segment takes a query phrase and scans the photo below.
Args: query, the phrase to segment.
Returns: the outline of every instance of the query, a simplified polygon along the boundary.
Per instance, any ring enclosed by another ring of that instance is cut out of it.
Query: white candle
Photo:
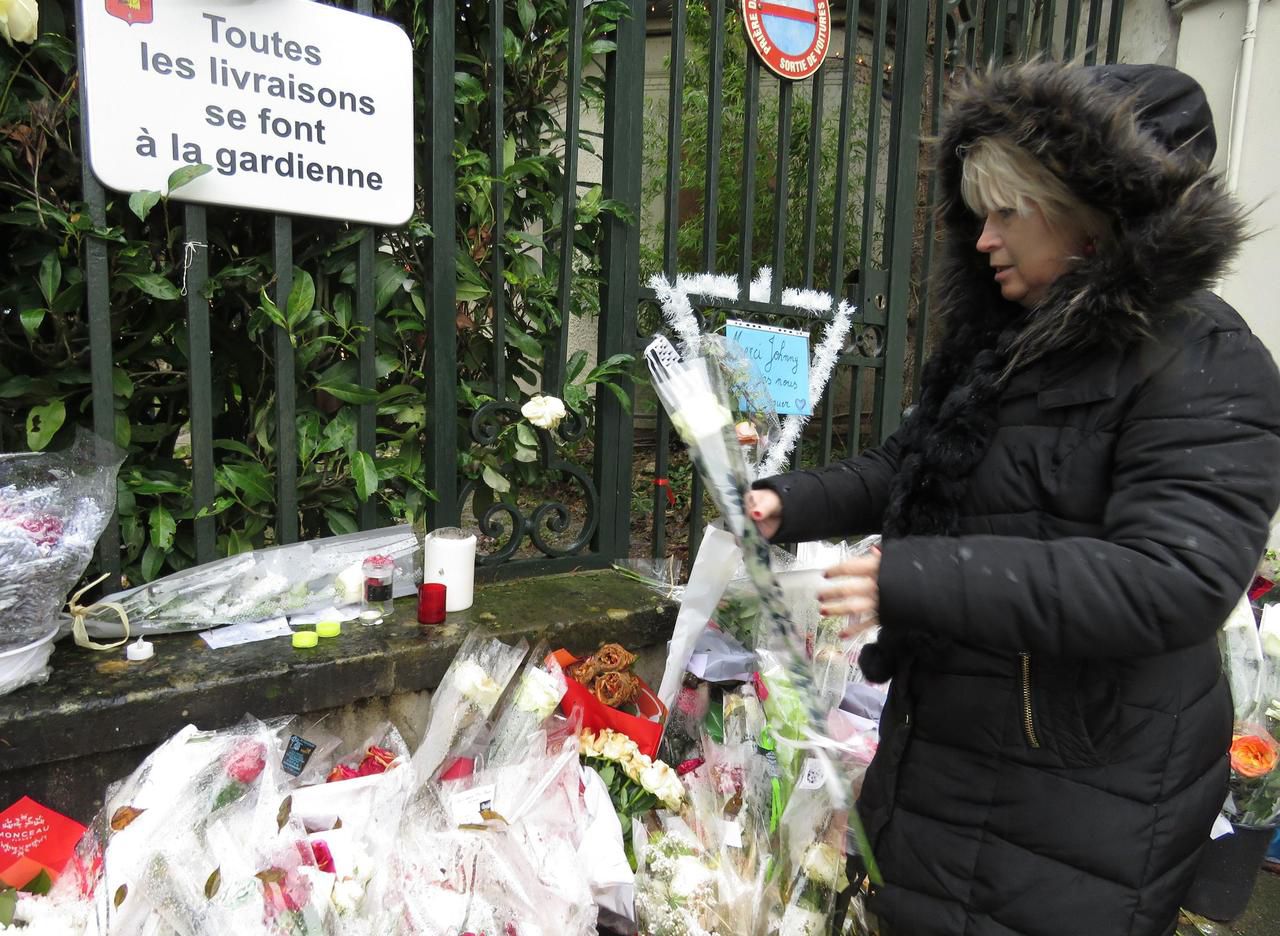
[[[446,587],[446,612],[466,610],[473,602],[476,537],[457,528],[449,527],[430,532],[424,540],[424,583],[443,583]]]

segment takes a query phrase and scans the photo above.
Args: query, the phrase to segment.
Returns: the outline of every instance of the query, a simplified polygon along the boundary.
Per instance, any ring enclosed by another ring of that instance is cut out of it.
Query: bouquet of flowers
[[[522,639],[513,648],[494,638],[473,631],[465,640],[433,695],[431,715],[425,734],[411,762],[419,786],[436,778],[443,767],[446,771],[453,766],[448,760],[450,755],[461,756],[479,738],[505,689],[527,654],[528,646]]]
[[[1230,753],[1231,772],[1230,791],[1224,811],[1229,820],[1243,825],[1267,827],[1280,824],[1280,605],[1270,604],[1263,607],[1261,625],[1256,625],[1252,609],[1245,597],[1237,606],[1220,633],[1220,641],[1235,708],[1235,728]]]
[[[410,526],[404,525],[261,549],[230,556],[169,575],[150,583],[108,596],[87,610],[83,618],[87,632],[98,637],[115,637],[123,633],[116,605],[128,614],[131,632],[142,634],[184,632],[229,624],[253,622],[360,602],[363,588],[362,560],[374,555],[386,555],[394,561],[393,597],[415,594],[421,568],[421,544]]]
[[[48,650],[15,667],[11,659],[0,672],[0,694],[48,677],[46,664],[58,626],[57,611],[91,559],[96,543],[116,506],[116,474],[124,454],[89,434],[81,431],[70,448],[61,452],[0,454],[0,568],[6,570],[0,584],[0,654],[48,640]]]

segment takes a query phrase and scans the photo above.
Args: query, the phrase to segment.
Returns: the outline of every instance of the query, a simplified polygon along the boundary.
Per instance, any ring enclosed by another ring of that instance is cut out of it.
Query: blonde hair
[[[1001,137],[982,137],[964,149],[961,195],[968,208],[980,217],[999,209],[1012,209],[1024,216],[1030,215],[1035,207],[1039,208],[1050,227],[1062,233],[1103,242],[1110,239],[1110,224],[1105,214],[1076,197],[1066,185],[1043,164],[1023,148]]]

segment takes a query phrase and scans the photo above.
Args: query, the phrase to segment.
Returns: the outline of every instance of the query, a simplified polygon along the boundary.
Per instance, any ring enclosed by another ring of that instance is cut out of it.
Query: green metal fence
[[[783,287],[819,288],[856,304],[853,336],[813,417],[817,427],[793,457],[793,464],[820,464],[855,453],[896,429],[928,348],[929,322],[925,290],[933,244],[932,220],[926,208],[932,196],[932,181],[922,179],[923,139],[937,129],[939,99],[955,71],[1041,56],[1063,60],[1116,61],[1124,2],[981,0],[864,0],[833,9],[834,26],[843,33],[818,75],[799,83],[774,77],[747,55],[742,126],[723,126],[722,76],[726,15],[738,30],[737,4],[710,3],[710,78],[706,85],[705,161],[691,173],[702,180],[701,218],[681,216],[681,191],[688,189],[688,129],[683,123],[687,6],[677,1],[653,12],[669,12],[669,91],[667,108],[660,271],[671,281],[681,272],[735,273],[744,287],[765,264],[774,271],[768,301],[693,301],[710,329],[729,317],[811,329],[831,318],[781,304]],[[742,134],[741,163],[731,168],[742,179],[736,217],[737,255],[726,256],[719,195],[724,169],[719,162],[721,142],[728,134]],[[654,557],[665,552],[670,429],[661,411],[655,425]],[[757,118],[764,100],[772,103],[774,152],[761,151]],[[695,260],[681,250],[677,229],[700,222],[701,243]],[[824,134],[836,134],[836,167],[824,182],[820,153]],[[754,215],[762,186],[773,190],[767,228]],[[704,496],[696,476],[688,496],[690,517],[702,517]],[[788,255],[787,229],[799,220],[799,259]],[[831,226],[819,229],[816,223],[822,198],[831,199]],[[805,115],[806,139],[793,133],[796,110]],[[696,552],[700,523],[689,523],[690,553]],[[814,282],[815,259],[829,272],[824,281]],[[753,244],[753,235],[764,228],[766,242]],[[642,300],[656,301],[653,290],[641,289]],[[778,271],[798,270],[792,281]]]
[[[641,350],[647,338],[639,323],[652,324],[653,293],[641,287],[646,219],[660,215],[658,268],[670,278],[681,272],[734,272],[744,285],[765,262],[776,271],[767,302],[700,302],[709,326],[726,312],[745,319],[816,328],[824,317],[781,305],[783,287],[814,287],[857,303],[856,331],[824,399],[815,407],[816,430],[802,457],[819,463],[857,451],[895,428],[928,342],[928,310],[920,285],[927,277],[933,233],[923,206],[930,192],[921,175],[921,136],[936,126],[938,97],[954,69],[1037,54],[1115,60],[1123,5],[1119,0],[1084,3],[867,0],[833,8],[841,38],[817,77],[803,82],[779,81],[747,55],[740,125],[725,123],[725,60],[738,36],[737,3],[625,0],[629,14],[619,22],[612,51],[583,50],[584,4],[569,2],[559,217],[571,219],[584,189],[582,154],[598,159],[603,196],[619,208],[606,216],[598,243],[576,243],[568,220],[539,258],[555,280],[561,321],[546,337],[540,389],[558,395],[567,379],[575,278],[585,256],[598,265],[600,280],[594,351],[600,360]],[[629,552],[635,431],[632,415],[613,394],[597,388],[593,424],[573,419],[538,437],[538,463],[549,476],[560,479],[559,495],[476,499],[484,482],[459,476],[458,448],[489,444],[518,413],[518,401],[504,395],[509,306],[506,288],[494,288],[484,312],[492,341],[492,383],[500,392],[460,423],[457,350],[459,237],[453,88],[461,69],[454,37],[467,10],[487,7],[491,62],[501,62],[516,3],[435,1],[427,4],[429,47],[416,66],[429,104],[417,159],[426,219],[435,235],[425,243],[425,333],[432,361],[423,388],[426,408],[423,472],[437,499],[428,507],[428,525],[473,525],[485,533],[485,575],[526,574],[603,565]],[[185,268],[194,562],[210,561],[218,550],[217,486],[211,387],[221,366],[212,352],[208,250],[194,249]],[[296,352],[286,329],[277,326],[273,342],[277,465],[271,540],[288,544],[299,537]],[[89,237],[84,256],[93,427],[103,439],[114,436],[112,315],[109,302],[110,244]],[[358,233],[354,321],[365,330],[356,357],[359,388],[375,391],[375,256],[386,232],[366,229]],[[701,132],[705,161],[689,169],[686,142],[687,27],[691,10],[709,21]],[[662,40],[670,63],[660,137],[646,123],[646,44]],[[271,217],[275,277],[270,288],[277,307],[288,304],[294,260],[294,218]],[[584,129],[581,104],[584,67],[603,68],[604,105],[597,129]],[[664,147],[660,213],[645,202],[645,153],[654,142]],[[355,445],[371,455],[379,450],[378,402],[359,403]],[[480,73],[492,127],[505,126],[503,67]],[[512,261],[498,211],[487,271],[501,285]],[[84,164],[83,190],[94,226],[106,228],[108,196]],[[207,209],[190,204],[181,209],[187,242],[210,243]],[[104,571],[121,572],[120,529],[113,523],[102,537],[98,560]],[[666,547],[664,489],[654,486],[652,552],[662,556]],[[658,479],[668,474],[669,425],[659,412],[654,427]],[[694,172],[701,215],[689,222],[685,170]],[[372,499],[362,502],[356,520],[362,529],[381,523]],[[720,152],[728,140],[741,140],[742,164],[722,165]],[[690,258],[679,237],[691,222],[701,238]],[[504,138],[498,130],[488,145],[492,165],[502,165]],[[736,205],[720,203],[730,173],[739,194]],[[496,171],[489,197],[503,205],[505,183]],[[701,516],[703,497],[694,478],[691,515]],[[757,213],[762,191],[769,193],[768,218]],[[772,152],[761,152],[762,132],[774,142]],[[371,13],[372,0],[357,0],[357,11]],[[798,282],[786,281],[798,253]],[[802,167],[793,186],[787,165]]]

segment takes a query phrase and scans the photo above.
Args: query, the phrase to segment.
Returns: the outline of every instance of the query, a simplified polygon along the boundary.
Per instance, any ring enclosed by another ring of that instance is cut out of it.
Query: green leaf
[[[112,386],[114,395],[128,399],[132,398],[134,390],[134,384],[125,370],[119,367],[112,368]]]
[[[131,194],[128,199],[128,207],[139,220],[145,220],[147,215],[160,200],[162,196],[159,191],[151,190],[143,190]]]
[[[122,273],[123,278],[146,294],[154,298],[162,300],[176,300],[182,297],[177,286],[161,275],[152,273],[139,274],[131,273]]]
[[[293,331],[310,315],[314,304],[315,290],[314,282],[310,274],[304,270],[294,268],[294,280],[288,297],[286,317],[288,330]]]
[[[12,925],[16,909],[17,897],[16,891],[12,888],[6,887],[0,890],[0,926],[8,927]]]
[[[288,330],[288,324],[276,304],[268,294],[264,287],[260,293],[260,307],[266,317],[272,322],[282,329]]]
[[[578,350],[567,360],[565,378],[566,382],[571,382],[575,380],[582,371],[586,363],[587,355],[585,350]]]
[[[323,390],[339,400],[347,403],[358,404],[372,403],[377,401],[379,396],[378,391],[361,387],[356,384],[338,381],[324,381],[316,385],[316,390]]]
[[[343,409],[325,425],[317,452],[322,453],[332,452],[344,449],[350,451],[355,442],[356,430],[356,422],[354,410]]]
[[[52,887],[52,880],[47,870],[43,869],[29,882],[20,889],[25,892],[35,895],[47,895]]]
[[[616,43],[610,40],[602,39],[596,39],[584,45],[583,52],[587,55],[597,55],[615,51],[617,47]]]
[[[167,551],[172,547],[176,530],[176,522],[170,512],[162,505],[158,505],[149,512],[149,524],[151,540],[157,547]]]
[[[31,309],[25,310],[20,313],[20,318],[22,326],[27,335],[34,338],[46,315],[46,310],[41,308],[39,309]]]
[[[519,0],[517,8],[518,17],[522,30],[522,34],[528,36],[536,19],[536,12],[533,3],[529,0]]]
[[[374,460],[369,454],[361,451],[356,451],[351,454],[352,475],[355,481],[357,497],[362,501],[367,501],[370,495],[378,489],[378,478]]]
[[[53,250],[48,253],[41,262],[38,273],[38,282],[40,290],[47,304],[52,304],[61,280],[62,273],[60,261],[57,250]]]
[[[504,138],[503,161],[502,170],[504,171],[510,167],[515,160],[516,148],[516,142],[514,136],[509,135]],[[522,2],[527,2],[527,0],[522,0]]]
[[[199,518],[214,516],[222,513],[234,505],[236,502],[234,498],[224,495],[219,495],[212,504],[202,508],[194,515]]]
[[[30,450],[41,451],[47,446],[64,423],[66,415],[65,406],[62,400],[54,400],[48,404],[32,407],[28,414],[26,422],[27,443]]]
[[[152,581],[161,570],[165,559],[165,553],[152,544],[148,544],[143,553],[141,561],[141,570],[144,581]]]
[[[132,425],[127,412],[119,411],[114,413],[114,440],[116,445],[123,449],[127,449],[132,441]]]
[[[167,189],[170,194],[211,171],[213,167],[207,164],[195,164],[181,167],[173,171],[169,176],[167,182]]]
[[[538,443],[536,435],[532,427],[527,423],[522,421],[516,424],[516,431],[519,444],[525,447],[536,448]]]
[[[324,511],[330,531],[336,535],[341,535],[358,532],[358,526],[353,515],[349,512],[336,510],[325,506]]]
[[[230,439],[215,439],[212,444],[214,448],[221,449],[245,455],[252,459],[256,459],[256,453],[245,444],[236,440]]]
[[[269,479],[264,468],[257,464],[224,464],[215,469],[215,477],[224,488],[233,492],[242,492],[248,504],[266,503],[275,500]]]
[[[485,484],[494,491],[498,493],[506,493],[510,491],[511,487],[510,482],[503,476],[490,466],[485,466],[482,473],[482,478]]]

